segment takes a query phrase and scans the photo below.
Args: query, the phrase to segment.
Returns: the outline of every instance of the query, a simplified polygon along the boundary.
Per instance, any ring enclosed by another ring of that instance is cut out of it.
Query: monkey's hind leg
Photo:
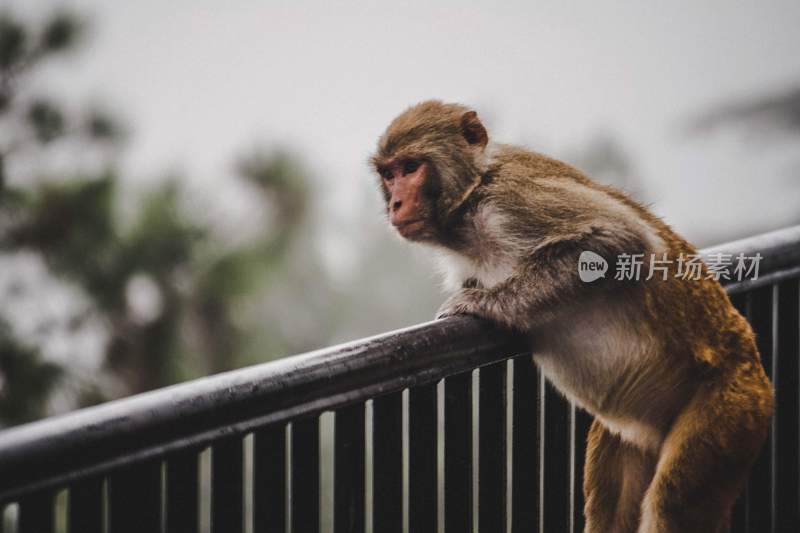
[[[595,420],[592,425],[587,440],[587,450],[584,474],[584,485],[586,526],[585,533],[634,533],[638,527],[641,502],[655,470],[656,457],[623,441]]]
[[[772,408],[772,391],[762,369],[756,364],[746,363],[701,387],[676,420],[663,443],[655,475],[642,503],[642,518],[638,533],[722,533],[727,531],[732,507],[762,446],[768,429]]]

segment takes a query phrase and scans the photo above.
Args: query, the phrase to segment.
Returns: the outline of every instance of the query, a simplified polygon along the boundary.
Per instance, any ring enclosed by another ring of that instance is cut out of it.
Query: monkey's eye
[[[408,174],[415,172],[419,168],[420,164],[419,161],[409,160],[402,163],[402,171],[403,175]]]
[[[384,180],[390,181],[392,180],[394,176],[392,170],[387,168],[388,169],[383,169],[379,171],[379,172],[381,176]]]

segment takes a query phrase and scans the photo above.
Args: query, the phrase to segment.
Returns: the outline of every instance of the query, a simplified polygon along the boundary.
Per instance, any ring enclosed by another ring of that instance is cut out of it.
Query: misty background
[[[443,297],[428,253],[402,242],[388,230],[367,158],[387,123],[410,104],[434,97],[475,107],[495,140],[520,144],[570,162],[600,180],[624,188],[700,247],[800,222],[800,5],[797,1],[672,3],[506,2],[370,3],[203,1],[138,2],[5,0],[0,6],[0,427],[213,373],[429,320]]]

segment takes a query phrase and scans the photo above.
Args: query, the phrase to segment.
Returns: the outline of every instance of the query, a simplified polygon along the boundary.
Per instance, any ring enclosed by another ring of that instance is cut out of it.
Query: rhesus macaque
[[[546,377],[568,398],[595,416],[588,438],[584,489],[587,533],[727,532],[732,506],[766,437],[773,407],[773,391],[761,365],[751,328],[730,302],[725,291],[702,264],[702,279],[687,279],[678,272],[679,256],[698,252],[649,211],[618,190],[594,182],[566,164],[516,146],[492,143],[476,113],[460,105],[429,101],[410,108],[393,121],[379,141],[372,163],[379,174],[389,220],[403,238],[435,246],[442,256],[446,284],[454,291],[437,316],[472,314],[530,334],[534,359]],[[587,283],[580,280],[577,263],[583,250],[594,252],[610,263],[605,277]],[[615,271],[625,254],[644,254],[645,269],[640,279],[616,280]],[[646,266],[651,257],[667,263],[669,270],[646,279]]]

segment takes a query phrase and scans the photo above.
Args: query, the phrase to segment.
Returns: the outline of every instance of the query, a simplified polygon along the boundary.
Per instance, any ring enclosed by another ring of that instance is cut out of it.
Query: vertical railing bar
[[[577,502],[576,487],[576,464],[575,460],[576,448],[576,406],[571,401],[569,404],[569,433],[568,437],[569,443],[569,488],[569,511],[568,526],[570,533],[576,533],[576,523],[575,518]]]
[[[769,530],[772,521],[771,516],[771,474],[772,436],[770,432],[759,457],[751,470],[747,493],[748,527],[751,531],[760,533]],[[756,336],[756,341],[763,365],[771,380],[773,367],[772,360],[772,302],[773,290],[772,285],[752,290],[748,295],[748,316]]]
[[[437,529],[437,508],[438,504],[437,473],[437,431],[438,427],[437,404],[437,384],[431,384],[409,389],[409,532],[418,533],[435,533]]]
[[[444,478],[445,532],[450,533],[471,533],[473,528],[472,503],[472,400],[472,378],[471,371],[445,378],[445,413],[444,418],[445,434],[445,467]]]
[[[286,426],[280,425],[276,427],[269,427],[256,431],[253,438],[253,533],[285,533],[287,525],[287,471]]]
[[[445,532],[445,471],[446,467],[445,460],[445,413],[446,409],[445,394],[445,380],[443,379],[437,383],[437,486],[437,526],[439,533]]]
[[[318,533],[320,526],[320,475],[319,416],[292,421],[291,438],[291,532],[296,533]]]
[[[334,533],[363,533],[365,526],[365,407],[362,402],[339,410],[335,414],[334,445]]]
[[[503,533],[511,533],[513,526],[512,504],[513,500],[513,467],[514,463],[513,454],[513,442],[514,436],[513,432],[514,410],[514,363],[513,359],[507,360],[506,383],[506,405],[505,420],[506,424],[504,429],[506,437],[506,450],[507,458],[505,471],[506,484],[505,488],[506,496],[506,529]]]
[[[513,403],[512,419],[511,528],[511,533],[523,533],[540,526],[540,467],[541,463],[540,450],[541,437],[540,432],[540,377],[530,355],[516,357],[513,361],[513,385],[512,389]]]
[[[590,414],[576,406],[573,406],[573,440],[574,448],[573,463],[574,467],[573,476],[573,484],[574,488],[572,525],[574,533],[582,533],[585,527],[584,504],[583,484],[584,476],[584,466],[587,444],[587,440],[588,432],[593,420]]]
[[[166,514],[166,532],[195,532],[199,530],[199,458],[197,450],[191,449],[167,457],[166,464]]]
[[[779,283],[776,297],[777,303],[777,314],[773,323],[774,332],[773,343],[773,382],[775,389],[775,412],[772,429],[773,455],[773,478],[772,493],[774,499],[772,529],[777,532],[800,530],[800,507],[798,482],[800,482],[800,459],[797,452],[800,447],[800,391],[797,384],[800,379],[800,288],[800,280],[795,279]]]
[[[401,460],[402,464],[402,489],[403,499],[401,512],[403,519],[403,523],[401,529],[402,533],[409,533],[410,521],[410,474],[409,470],[410,462],[410,422],[409,418],[410,414],[410,390],[405,388],[402,392],[402,428],[401,432],[402,436],[402,456]]]
[[[577,488],[577,466],[575,457],[577,452],[576,443],[577,436],[576,433],[576,422],[577,408],[571,401],[569,404],[569,429],[568,433],[569,447],[569,485],[568,489],[569,493],[569,510],[568,525],[570,533],[581,533],[576,531],[577,524],[576,521],[576,515],[578,503]]]
[[[479,402],[480,394],[479,369],[474,369],[470,372],[471,376],[471,395],[470,399],[471,411],[470,409],[471,419],[470,448],[471,454],[471,499],[472,525],[473,533],[478,533],[480,528],[478,523],[479,487],[478,485],[480,444],[479,439],[479,419],[480,415]]]
[[[152,460],[146,463],[127,466],[113,473],[109,481],[110,533],[137,533],[143,531],[160,531],[161,522],[161,462],[157,460]]]
[[[538,448],[539,458],[539,490],[538,494],[539,498],[539,531],[544,531],[545,524],[544,520],[545,510],[545,466],[546,462],[545,447],[545,437],[546,411],[545,392],[547,384],[544,375],[540,373],[539,375],[538,400],[537,404],[538,410],[538,416],[540,423],[539,428],[539,444]]]
[[[373,532],[378,533],[401,533],[403,524],[403,485],[402,415],[402,393],[399,392],[373,399],[372,408],[373,460]]]
[[[747,485],[744,489],[735,503],[732,513],[730,533],[746,533],[748,520],[747,503]],[[747,293],[739,293],[731,297],[732,303],[743,316],[748,320],[748,300]]]
[[[69,492],[67,514],[68,530],[72,533],[101,533],[104,528],[103,512],[104,498],[103,482],[102,478],[92,478],[77,483],[70,487]]]
[[[506,464],[507,460],[506,425],[506,360],[492,365],[483,367],[479,371],[479,400],[478,405],[479,419],[478,508],[478,531],[493,531],[506,532]]]
[[[569,405],[550,383],[542,382],[544,408],[542,421],[543,441],[542,446],[543,452],[542,473],[542,531],[567,531],[570,522],[569,463],[569,428],[570,418]]]
[[[284,508],[285,514],[285,526],[284,533],[291,533],[291,523],[292,502],[291,500],[293,487],[292,472],[292,423],[288,422],[284,429],[284,444],[286,452],[286,459],[284,463],[284,467],[286,471],[285,487],[286,493],[286,504]]]
[[[17,533],[50,533],[54,531],[54,521],[55,517],[54,508],[55,503],[54,494],[50,491],[36,493],[22,499],[19,503],[17,525]]]
[[[770,476],[769,506],[770,522],[770,531],[773,533],[778,533],[776,528],[778,515],[776,504],[776,500],[778,469],[778,425],[777,416],[773,416],[770,432]],[[779,355],[778,351],[779,341],[779,334],[778,309],[780,302],[779,286],[775,284],[771,286],[771,304],[770,308],[771,318],[770,322],[771,330],[770,340],[771,366],[770,372],[773,385],[779,380]]]
[[[254,433],[250,432],[242,438],[243,450],[243,499],[242,503],[243,523],[242,529],[243,533],[254,533],[254,519],[253,515],[254,495],[254,490],[253,486],[254,480]]]
[[[242,437],[236,435],[216,442],[212,448],[212,481],[211,520],[213,533],[234,533],[243,531],[243,464],[244,458]]]

